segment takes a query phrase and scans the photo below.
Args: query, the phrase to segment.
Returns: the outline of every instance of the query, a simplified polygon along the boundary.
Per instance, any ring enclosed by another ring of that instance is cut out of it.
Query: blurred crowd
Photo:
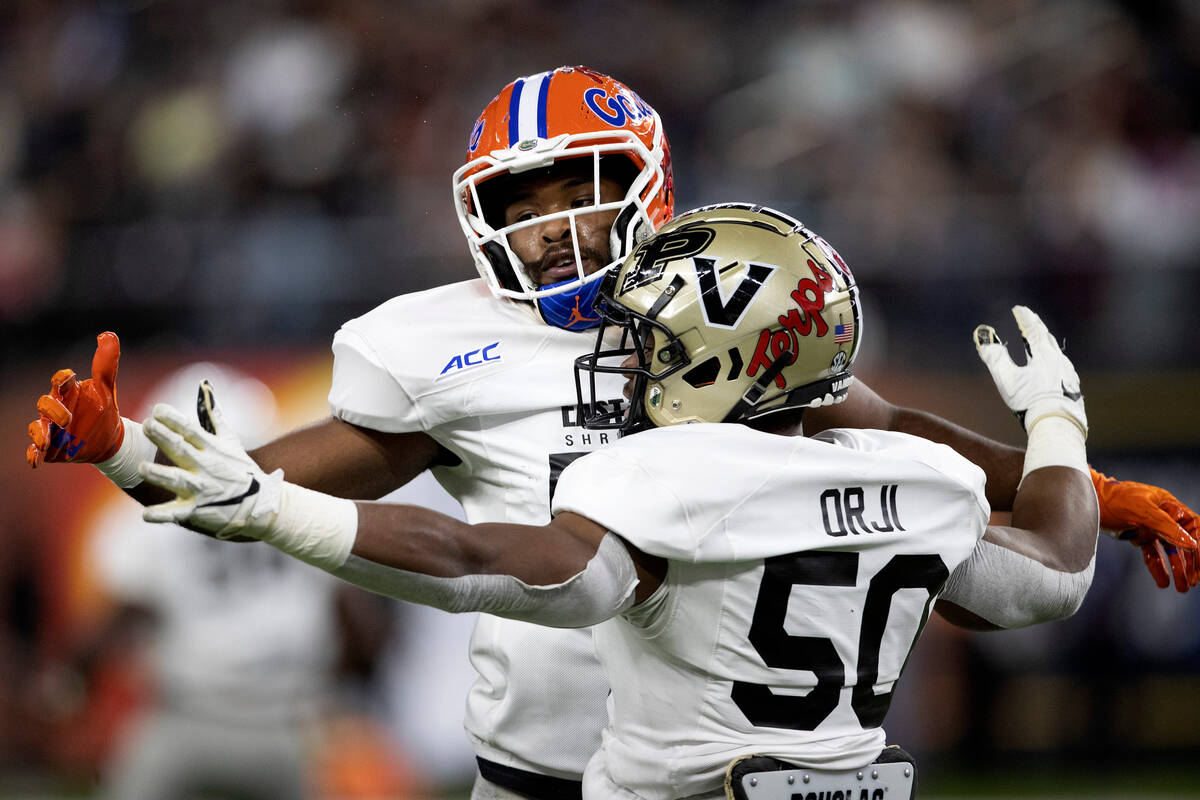
[[[1041,309],[1070,342],[1080,368],[1185,367],[1200,361],[1200,347],[1186,326],[1200,279],[1200,8],[1184,0],[980,0],[972,3],[755,0],[751,2],[615,0],[582,4],[521,0],[426,3],[383,0],[277,0],[198,4],[184,0],[13,0],[0,6],[0,322],[17,333],[36,332],[42,342],[69,341],[118,325],[127,338],[324,343],[340,321],[394,294],[473,276],[449,201],[449,175],[462,159],[474,116],[513,77],[565,63],[587,63],[626,81],[661,112],[673,147],[680,208],[733,198],[771,203],[802,218],[836,244],[862,280],[876,326],[866,355],[898,366],[970,362],[970,349],[943,344],[1020,299]],[[25,355],[6,337],[5,358]]]
[[[396,294],[475,276],[450,200],[450,174],[461,164],[475,116],[507,81],[562,64],[588,64],[630,85],[661,114],[671,143],[680,210],[708,202],[744,200],[771,204],[804,220],[840,249],[861,283],[868,324],[861,366],[888,374],[980,371],[966,336],[979,321],[1009,328],[1008,307],[1021,301],[1041,311],[1083,374],[1186,376],[1200,374],[1200,339],[1189,330],[1200,289],[1200,6],[1188,0],[744,0],[595,0],[586,4],[528,0],[253,0],[229,4],[170,0],[8,0],[0,3],[0,332],[0,362],[6,374],[49,376],[63,354],[88,353],[95,333],[115,328],[128,348],[323,351],[340,323]],[[1095,587],[1075,620],[982,640],[937,630],[912,663],[911,693],[898,697],[889,726],[917,753],[954,755],[976,764],[983,753],[1073,751],[1096,762],[1106,753],[1169,754],[1200,748],[1193,720],[1200,711],[1200,607],[1195,596],[1156,591],[1131,548],[1102,540]],[[0,593],[0,714],[28,684],[19,667],[42,657],[47,567],[18,482],[5,497]],[[1200,507],[1200,462],[1193,452],[1150,454],[1122,451],[1100,466],[1166,487]],[[436,695],[408,679],[418,658],[435,675],[434,650],[392,643],[392,694],[455,737],[461,704],[427,708]],[[0,719],[0,777],[27,764],[59,765],[9,720]],[[470,758],[422,744],[419,733],[406,749],[452,781]],[[1200,441],[1193,394],[1178,398],[1168,420],[1190,420],[1181,448]],[[36,394],[4,421],[18,435]],[[9,461],[25,446],[0,436]],[[1130,719],[1160,711],[1127,735]]]

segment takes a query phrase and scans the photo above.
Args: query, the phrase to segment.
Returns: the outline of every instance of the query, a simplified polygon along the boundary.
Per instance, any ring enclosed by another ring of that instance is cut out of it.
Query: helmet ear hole
[[[631,204],[622,209],[612,225],[609,241],[611,259],[615,261],[622,260],[631,252],[634,243],[632,234],[636,232],[630,230],[631,225],[638,226],[634,225],[637,211],[637,207]]]
[[[715,356],[706,360],[682,375],[684,381],[694,388],[701,388],[715,383],[720,371],[720,360]]]
[[[523,288],[511,264],[505,248],[495,241],[487,241],[480,245],[491,266],[494,273],[502,288],[516,292],[522,291]]]
[[[487,225],[495,230],[499,230],[505,226],[505,207],[504,198],[511,193],[511,177],[506,175],[500,175],[480,184],[476,188],[480,206],[476,211],[477,216],[481,217]]]

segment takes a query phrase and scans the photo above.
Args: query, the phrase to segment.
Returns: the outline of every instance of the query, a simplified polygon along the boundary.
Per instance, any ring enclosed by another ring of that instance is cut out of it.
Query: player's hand
[[[224,421],[209,384],[205,381],[200,384],[198,407],[199,424],[171,406],[159,403],[144,425],[145,433],[171,461],[172,465],[144,462],[139,469],[145,481],[175,493],[175,500],[145,508],[142,516],[148,522],[173,522],[208,532],[222,539],[261,538],[277,515],[283,481],[282,469],[266,475],[248,455],[237,437]]]
[[[1181,593],[1200,583],[1200,517],[1169,492],[1158,487],[1140,483],[1113,479],[1093,469],[1091,473],[1099,502],[1101,528],[1141,548],[1146,565],[1159,588],[1167,588],[1173,574],[1175,588]]]
[[[1061,416],[1076,424],[1086,436],[1088,426],[1078,374],[1038,316],[1025,306],[1013,306],[1012,312],[1019,326],[1027,355],[1026,365],[1020,366],[1014,363],[1007,349],[991,326],[981,324],[975,329],[974,337],[978,353],[991,374],[1002,398],[1028,432],[1039,419],[1048,416]]]
[[[80,382],[71,369],[61,369],[52,376],[50,393],[40,396],[37,402],[38,418],[29,424],[28,432],[33,443],[27,447],[26,460],[35,469],[42,461],[59,462],[95,463],[107,460],[119,449],[124,437],[124,426],[118,410],[115,385],[120,354],[119,339],[115,333],[103,332],[97,338],[97,346],[92,364],[92,377]]]

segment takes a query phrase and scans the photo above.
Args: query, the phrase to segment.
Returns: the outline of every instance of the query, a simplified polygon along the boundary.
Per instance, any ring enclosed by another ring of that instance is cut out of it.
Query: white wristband
[[[1029,431],[1022,475],[1022,481],[1030,473],[1037,469],[1050,466],[1062,466],[1078,470],[1090,477],[1090,470],[1087,460],[1084,433],[1076,422],[1063,416],[1052,415],[1041,417],[1034,422]]]
[[[282,485],[279,512],[261,539],[286,553],[327,571],[333,571],[343,566],[350,554],[357,535],[358,515],[357,506],[353,501],[337,498],[285,482]]]
[[[121,489],[133,488],[143,482],[138,469],[140,463],[144,461],[153,461],[157,453],[157,448],[144,433],[141,424],[122,416],[124,431],[122,443],[114,455],[105,461],[96,463],[95,467]]]

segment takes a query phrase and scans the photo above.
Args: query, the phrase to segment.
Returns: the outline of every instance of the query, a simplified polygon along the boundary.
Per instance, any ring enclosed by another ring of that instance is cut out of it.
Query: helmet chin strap
[[[767,388],[790,362],[794,355],[789,351],[785,351],[775,358],[758,379],[749,387],[721,421],[726,423],[738,421],[755,407]]]
[[[540,314],[547,324],[567,330],[578,331],[594,328],[601,323],[600,316],[593,307],[603,280],[597,279],[580,287],[577,292],[566,292],[537,298],[536,304]],[[551,289],[579,279],[572,278],[567,280],[548,285],[543,289]]]

